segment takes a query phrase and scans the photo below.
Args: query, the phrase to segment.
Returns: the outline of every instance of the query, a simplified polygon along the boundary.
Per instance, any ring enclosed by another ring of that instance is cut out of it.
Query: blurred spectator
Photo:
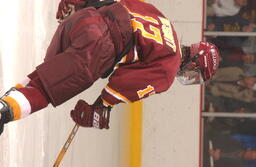
[[[256,8],[256,1],[254,0],[247,0],[247,5],[243,8],[246,10],[255,10]]]
[[[233,126],[225,126],[230,123],[226,123],[228,121],[222,122],[216,120],[223,120],[223,118],[218,118],[211,122],[205,122],[206,126],[204,130],[204,149],[203,147],[204,153],[204,163],[203,167],[210,167],[210,158],[214,159],[214,167],[255,167],[256,165],[256,136],[252,135],[236,133],[232,133]],[[255,120],[251,120],[254,122],[249,123],[255,127]],[[232,120],[237,123],[238,119],[234,118]],[[248,128],[247,125],[239,124],[242,126],[247,126],[244,128]],[[238,121],[242,123],[241,119]],[[210,141],[212,145],[210,146]]]
[[[244,145],[246,145],[248,149],[249,148],[256,148],[256,138],[255,140],[256,134],[256,130],[255,132],[256,126],[256,122],[255,118],[248,118],[244,119],[239,119],[235,121],[233,121],[232,128],[231,134],[232,133],[234,137],[237,136],[236,138],[239,138],[237,134],[242,134],[240,135],[247,136],[254,136],[254,139],[252,140],[252,137],[248,141],[248,137],[245,139],[243,138]],[[251,109],[255,110],[255,107]],[[253,142],[249,142],[249,141],[255,141]],[[239,137],[241,138],[243,137]]]
[[[221,96],[218,96],[206,95],[206,99],[207,99],[205,103],[208,103],[204,110],[207,112],[223,112],[244,113],[249,113],[256,112],[255,108],[251,108],[256,106],[255,105],[254,103],[249,103],[238,100],[233,98]]]
[[[223,68],[220,68],[217,72],[208,86],[207,86],[212,96],[221,96],[231,98],[233,98],[240,101],[249,103],[251,102],[255,102],[256,100],[256,77],[252,76],[246,76],[245,71],[238,67],[227,67]]]
[[[255,62],[255,55],[253,54],[244,52],[241,47],[228,47],[220,49],[221,60],[220,67],[237,66],[243,67],[246,64],[254,64]]]
[[[252,43],[250,39],[249,41],[249,37],[245,36],[227,36],[229,37],[223,36],[218,36],[212,37],[214,36],[208,36],[206,40],[216,45],[220,50],[223,49],[230,47],[242,47],[246,52],[248,52],[253,53],[249,51],[253,50],[252,49],[251,45]],[[248,48],[244,49],[244,44]],[[250,47],[249,45],[250,43]]]
[[[246,64],[243,66],[244,72],[245,70],[245,75],[248,76],[256,76],[256,64]]]
[[[225,150],[219,149],[213,149],[209,151],[209,153],[213,158],[215,160],[215,164],[214,167],[255,167],[256,165],[256,150],[247,149],[245,150],[230,152],[225,152]],[[229,142],[228,144],[230,144]]]
[[[256,148],[256,140],[254,140],[256,136],[256,130],[255,132],[256,126],[256,122],[255,118],[232,117],[231,117],[211,117],[206,120],[209,122],[205,122],[205,132],[212,137],[214,136],[225,135],[232,135],[233,137],[239,134],[243,136],[254,136],[254,139],[249,141],[255,141],[255,143],[253,144],[246,144],[244,143],[249,143],[248,140],[243,140],[243,142],[246,146],[245,148]],[[242,143],[242,140],[240,140],[241,141]]]
[[[247,148],[241,140],[248,140],[249,138],[249,142],[255,142],[255,137],[253,136],[243,136],[242,138],[242,135],[234,137],[233,136],[225,135],[219,135],[221,136],[216,136],[213,140],[213,149],[209,149],[209,153],[215,161],[214,162],[214,166],[217,167],[255,167],[256,165],[256,150],[253,148]]]
[[[210,31],[216,31],[237,32],[252,32],[256,31],[255,20],[256,11],[256,7],[250,7],[248,6],[250,5],[254,5],[256,3],[250,0],[249,1],[245,0],[208,0],[207,3],[207,30]],[[249,5],[248,4],[247,6],[247,2],[249,2]]]
[[[256,136],[254,135],[237,134],[232,134],[231,137],[233,139],[240,142],[246,150],[247,149],[256,149]]]
[[[207,19],[207,30],[210,31],[216,31],[235,32],[253,32],[255,29],[255,25],[238,14],[232,16],[216,17],[218,16],[208,16]]]
[[[215,16],[220,17],[229,16],[233,16],[239,13],[240,9],[245,6],[246,6],[247,2],[247,0],[213,0],[211,5],[208,8],[208,16]]]
[[[256,24],[256,0],[248,0],[247,3],[247,5],[245,7],[241,8],[240,12],[239,12],[241,16],[248,20],[252,23]]]
[[[239,66],[244,68],[246,72],[252,73],[249,75],[255,75],[256,77],[256,67],[255,63],[256,49],[256,38],[254,37],[246,38],[248,37],[208,37],[207,40],[208,41],[215,44],[219,49],[221,57],[220,67],[233,66]]]
[[[256,37],[251,36],[251,37],[246,38],[241,44],[240,42],[240,45],[243,49],[245,52],[250,53],[255,53],[256,51]],[[256,10],[255,13],[256,15]]]
[[[224,112],[243,113],[256,112],[256,65],[255,61],[256,51],[256,38],[247,36],[237,36],[227,36],[207,37],[207,41],[211,42],[217,45],[220,50],[221,58],[220,68],[215,76],[209,84],[205,88],[205,110],[208,111],[210,107],[212,112]],[[210,160],[209,154],[214,160],[214,167],[256,167],[256,120],[251,118],[230,118],[222,117],[220,118],[212,117],[205,120],[210,121],[214,126],[206,124],[204,126],[204,130],[206,129],[204,136],[204,160],[208,161],[208,165],[205,161],[203,167],[210,167],[209,158]],[[238,32],[256,32],[256,0],[207,0],[207,25],[206,30],[211,31]],[[209,149],[209,140],[213,141],[213,149]],[[210,126],[210,131],[208,126]]]

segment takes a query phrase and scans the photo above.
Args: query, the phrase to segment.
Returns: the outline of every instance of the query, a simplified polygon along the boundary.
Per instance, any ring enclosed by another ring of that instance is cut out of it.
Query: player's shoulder
[[[138,13],[142,15],[160,16],[164,16],[160,10],[154,5],[150,3],[138,0],[121,0],[120,3],[125,6],[128,10],[129,12]]]

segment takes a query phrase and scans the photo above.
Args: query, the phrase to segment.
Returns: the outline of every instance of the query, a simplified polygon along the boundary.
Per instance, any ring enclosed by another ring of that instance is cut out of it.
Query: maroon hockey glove
[[[71,116],[74,121],[79,125],[85,127],[93,127],[101,129],[106,128],[104,129],[109,129],[109,125],[110,113],[111,108],[109,107],[105,107],[99,99],[92,105],[90,105],[83,100],[79,100],[76,105],[74,110],[71,111]]]
[[[75,7],[76,12],[79,9],[84,7],[86,3],[85,0],[61,0],[59,4],[57,13],[56,14],[56,19],[60,20],[64,19],[64,15],[69,13],[70,11],[70,6],[69,8],[68,4],[76,6]]]

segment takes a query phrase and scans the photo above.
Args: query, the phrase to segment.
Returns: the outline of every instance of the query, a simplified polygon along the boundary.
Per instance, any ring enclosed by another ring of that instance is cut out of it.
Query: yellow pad
[[[21,110],[19,105],[16,100],[9,96],[5,96],[7,97],[3,97],[3,100],[7,102],[10,106],[12,110],[14,116],[13,120],[19,120],[21,117]]]

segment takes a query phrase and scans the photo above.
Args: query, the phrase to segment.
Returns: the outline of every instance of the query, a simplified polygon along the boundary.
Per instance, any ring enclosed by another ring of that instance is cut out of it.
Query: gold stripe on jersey
[[[15,85],[15,88],[19,89],[17,88],[23,88],[24,86],[23,85],[18,83],[18,84]]]
[[[127,53],[120,61],[120,63],[126,63],[127,59]]]
[[[105,90],[114,97],[126,103],[131,103],[131,101],[127,98],[119,93],[108,86],[107,87],[106,85]]]
[[[158,25],[159,25],[159,22],[155,19],[152,17],[148,16],[144,16],[140,14],[133,12],[132,12],[125,6],[124,6],[127,10],[129,13],[130,14],[135,17],[138,17],[144,20],[148,21],[152,23],[154,23]]]
[[[102,98],[103,104],[105,106],[111,106],[112,108],[113,104],[111,104]]]
[[[118,67],[119,68],[120,65],[118,64],[122,64],[126,63],[127,59],[127,55],[128,57],[127,53],[115,66],[114,69],[115,71]]]
[[[131,12],[128,12],[135,17],[138,17],[146,21],[159,25],[159,22],[155,19],[149,16],[144,16],[140,14]]]

